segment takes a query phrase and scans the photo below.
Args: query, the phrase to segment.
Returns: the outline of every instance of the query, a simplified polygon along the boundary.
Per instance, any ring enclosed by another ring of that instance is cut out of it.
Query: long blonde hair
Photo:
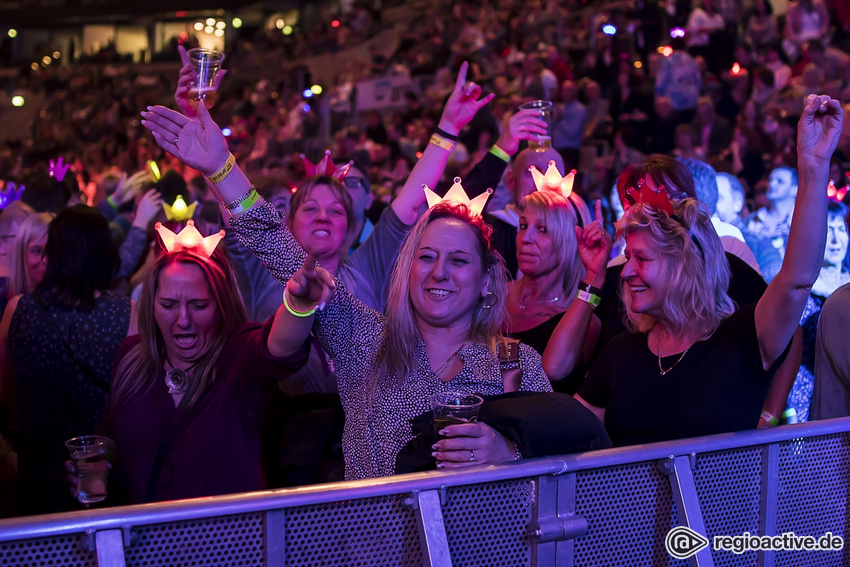
[[[696,331],[706,337],[712,334],[723,320],[733,314],[736,306],[729,296],[730,269],[720,239],[711,222],[711,217],[706,206],[695,199],[686,198],[674,204],[674,216],[670,217],[654,208],[640,203],[632,206],[617,224],[617,231],[625,237],[638,231],[645,236],[650,247],[658,253],[667,287],[663,303],[664,314],[672,325],[671,331],[678,334],[687,331]],[[621,280],[621,295],[626,308],[627,326],[633,330],[647,333],[654,325],[657,318],[644,314],[636,313],[631,310],[630,294],[625,293],[625,280]]]
[[[481,258],[483,273],[490,275],[488,290],[495,298],[484,300],[494,304],[488,309],[478,305],[474,308],[471,330],[469,340],[483,343],[495,354],[498,345],[503,339],[502,330],[508,318],[505,301],[507,290],[507,274],[503,259],[493,247],[491,242],[492,228],[478,215],[473,215],[465,205],[453,203],[439,203],[427,212],[410,231],[399,253],[389,284],[389,293],[386,311],[386,323],[381,347],[378,354],[376,378],[394,375],[400,380],[414,367],[415,346],[420,337],[414,318],[414,311],[410,296],[409,279],[413,263],[424,231],[431,222],[443,218],[457,219],[469,225],[476,237],[477,248]]]
[[[517,209],[521,215],[530,208],[534,210],[541,218],[552,238],[554,251],[561,256],[562,260],[557,268],[561,271],[559,297],[572,299],[575,295],[579,280],[585,276],[585,270],[579,257],[575,228],[577,224],[577,210],[563,196],[552,191],[536,191],[526,196],[519,204]]]
[[[31,243],[43,237],[48,231],[49,224],[56,215],[52,213],[43,212],[29,215],[21,224],[13,245],[10,266],[10,291],[13,296],[34,291],[37,282],[32,281],[27,267],[28,261],[28,249]]]
[[[157,257],[146,274],[138,305],[138,326],[140,340],[120,362],[111,389],[112,407],[118,407],[138,395],[147,392],[156,382],[164,377],[166,355],[164,339],[155,319],[155,300],[160,274],[165,267],[176,262],[198,266],[203,274],[208,285],[216,307],[216,331],[209,349],[189,372],[189,388],[180,403],[181,408],[191,408],[215,380],[215,367],[225,346],[237,328],[248,320],[245,309],[226,255],[218,249],[210,258],[185,250],[174,252],[164,252]]]

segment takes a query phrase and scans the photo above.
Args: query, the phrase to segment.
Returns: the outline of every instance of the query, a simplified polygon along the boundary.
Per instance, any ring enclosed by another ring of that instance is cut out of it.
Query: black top
[[[680,362],[664,376],[659,376],[658,357],[648,348],[646,333],[622,333],[609,343],[579,389],[579,395],[591,404],[605,409],[605,426],[615,446],[622,446],[731,432],[755,428],[773,375],[786,356],[788,347],[767,372],[763,370],[755,324],[755,303],[740,309],[722,323],[716,332],[706,340],[695,343]],[[662,367],[669,368],[675,364],[681,354],[662,358]]]
[[[518,228],[504,221],[489,214],[484,214],[484,220],[493,228],[492,237],[492,243],[494,247],[503,258],[510,279],[516,279],[518,270],[516,239]]]
[[[555,329],[563,317],[565,313],[560,313],[548,319],[542,323],[530,329],[519,332],[513,332],[508,335],[511,337],[517,339],[533,348],[542,356],[549,340]],[[561,380],[551,382],[554,391],[570,394],[575,394],[586,373],[586,368],[579,364],[571,373]]]

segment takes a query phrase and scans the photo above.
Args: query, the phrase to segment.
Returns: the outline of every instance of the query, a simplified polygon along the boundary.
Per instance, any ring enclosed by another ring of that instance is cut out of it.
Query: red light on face
[[[331,24],[333,26],[331,27],[337,28],[341,25],[340,24],[339,20],[333,20]]]

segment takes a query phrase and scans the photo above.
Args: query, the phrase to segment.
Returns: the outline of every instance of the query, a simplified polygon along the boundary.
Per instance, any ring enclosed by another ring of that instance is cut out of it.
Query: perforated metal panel
[[[759,501],[762,464],[762,452],[760,448],[702,454],[698,456],[694,473],[694,478],[704,522],[709,540],[713,541],[714,535],[739,535],[745,532],[757,535],[759,524]],[[713,558],[716,567],[748,565],[755,565],[757,557],[754,551],[739,555],[723,551],[713,551]]]
[[[402,496],[393,495],[382,497],[340,502],[288,509],[286,513],[286,525],[285,548],[287,566],[357,566],[368,567],[391,566],[419,566],[423,564],[414,512],[403,508],[401,504]]]
[[[776,553],[776,566],[790,566],[794,567],[844,565],[850,564],[850,540],[846,532],[847,520],[847,499],[850,488],[850,450],[846,433],[781,443],[780,451],[779,493],[777,515],[777,534],[792,530],[798,535],[810,535],[819,537],[826,532],[845,537],[845,549],[840,552],[815,552],[811,551],[783,552]]]
[[[531,551],[525,535],[531,519],[534,485],[531,479],[518,479],[482,485],[475,485],[449,488],[446,505],[442,507],[453,567],[508,566],[513,567],[531,564]]]
[[[663,540],[666,534],[678,521],[668,478],[659,472],[654,462],[636,464],[578,473],[576,477],[576,514],[588,520],[588,534],[575,540],[575,565],[584,567],[597,566],[687,566],[687,561],[673,560],[666,551]]]
[[[214,567],[245,566],[263,567],[264,563],[264,522],[262,513],[255,513],[141,527],[132,529],[132,545],[125,550],[126,567],[159,565],[173,567],[206,566]]]
[[[62,567],[97,567],[96,553],[83,549],[82,542],[85,536],[81,534],[68,536],[27,540],[9,543],[0,543],[0,565],[7,567],[30,567],[39,566]]]

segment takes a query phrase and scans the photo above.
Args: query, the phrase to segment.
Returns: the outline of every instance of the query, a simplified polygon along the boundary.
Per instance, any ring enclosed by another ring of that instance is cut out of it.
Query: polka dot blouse
[[[415,368],[401,380],[393,375],[374,380],[377,354],[385,324],[384,316],[363,304],[337,281],[337,290],[334,297],[316,317],[313,333],[334,362],[342,404],[346,415],[343,442],[347,479],[354,479],[393,475],[397,453],[414,437],[409,420],[430,410],[429,395],[442,391],[457,391],[493,395],[504,393],[498,359],[484,345],[468,344],[458,353],[464,364],[460,374],[445,383],[433,373],[427,357],[424,341],[418,340],[415,350]],[[240,241],[260,258],[274,277],[283,285],[303,263],[305,254],[272,206],[265,204],[253,208],[232,221],[232,227]],[[550,383],[542,369],[540,357],[531,347],[520,345],[520,356],[523,365],[521,391],[551,392]]]

